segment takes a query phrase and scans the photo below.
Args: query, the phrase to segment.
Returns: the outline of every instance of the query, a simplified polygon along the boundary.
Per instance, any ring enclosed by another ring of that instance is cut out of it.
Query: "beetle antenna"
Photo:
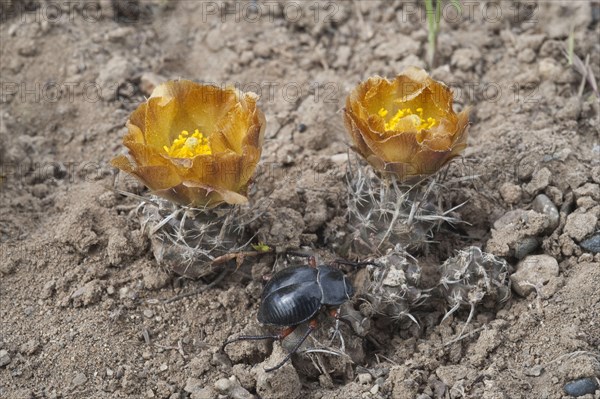
[[[240,341],[244,341],[265,340],[269,339],[276,340],[280,340],[281,338],[281,334],[276,334],[278,335],[273,335],[251,336],[241,336],[231,339],[226,340],[222,345],[220,349],[220,351],[224,351],[226,346],[232,343]]]
[[[273,367],[269,368],[265,368],[265,372],[271,372],[276,370],[282,367],[286,362],[290,360],[291,356],[297,352],[301,346],[311,333],[311,332],[315,330],[317,326],[317,323],[315,319],[310,321],[310,322],[307,330],[303,336],[294,347],[293,350],[288,353],[283,360]]]

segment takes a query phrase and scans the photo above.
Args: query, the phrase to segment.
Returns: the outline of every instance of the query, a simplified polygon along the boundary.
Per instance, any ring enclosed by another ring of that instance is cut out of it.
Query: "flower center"
[[[191,158],[198,155],[210,155],[212,152],[209,141],[197,128],[191,136],[187,130],[182,131],[178,138],[174,140],[170,147],[166,146],[163,147],[164,149],[170,157],[179,158]]]
[[[412,112],[411,108],[405,108],[397,111],[397,113],[387,122],[385,122],[385,127],[386,131],[394,131],[398,126],[401,120],[402,119],[408,116],[411,116],[410,120],[414,126],[418,131],[429,129],[437,124],[436,118],[429,117],[425,118],[423,115],[423,108],[416,108],[416,114]],[[381,108],[378,112],[379,116],[383,118],[387,117],[388,112],[385,108]]]

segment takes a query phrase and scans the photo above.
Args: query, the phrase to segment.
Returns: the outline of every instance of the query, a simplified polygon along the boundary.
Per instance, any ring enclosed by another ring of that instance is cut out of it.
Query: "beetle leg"
[[[221,351],[224,351],[225,347],[230,344],[239,341],[244,341],[265,340],[269,339],[274,340],[281,340],[288,336],[294,331],[296,327],[289,327],[282,330],[279,334],[267,335],[245,336],[241,336],[231,339],[226,340],[221,347]]]
[[[350,322],[346,320],[341,318],[340,313],[340,308],[334,308],[329,310],[329,313],[331,317],[335,318],[336,322],[335,323],[335,328],[332,336],[330,341],[330,345],[332,344],[335,339],[336,336],[339,335],[341,344],[342,351],[345,351],[345,343],[342,335],[339,329],[340,325],[340,321],[342,321],[350,325]]]
[[[329,312],[330,316],[336,319],[336,330],[338,329],[339,324],[337,324],[340,321],[344,323],[350,328],[351,332],[355,333],[354,332],[354,330],[350,321],[342,317],[341,318],[340,308],[334,308],[329,310]]]
[[[335,335],[339,334],[339,324],[340,320],[344,320],[340,318],[340,308],[334,308],[329,310],[329,313],[331,317],[335,318],[336,321],[335,326],[335,330],[333,336],[331,340],[335,339]]]
[[[312,319],[309,323],[308,329],[300,340],[295,346],[292,351],[287,354],[283,360],[273,367],[265,369],[265,372],[270,372],[276,370],[280,368],[290,359],[293,354],[297,352],[300,347],[308,337],[312,331],[314,331],[317,327],[317,323],[316,319]]]

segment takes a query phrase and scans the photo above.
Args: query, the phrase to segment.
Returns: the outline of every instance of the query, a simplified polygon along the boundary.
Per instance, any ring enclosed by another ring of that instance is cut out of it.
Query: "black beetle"
[[[303,336],[283,360],[272,368],[264,369],[268,372],[273,371],[283,366],[299,348],[317,326],[316,317],[319,311],[325,307],[334,309],[331,315],[341,320],[336,309],[351,298],[354,293],[354,289],[341,270],[325,265],[317,266],[315,258],[307,255],[309,266],[297,266],[284,269],[273,275],[263,289],[257,318],[260,323],[284,328],[279,334],[273,335],[251,336],[241,336],[224,342],[222,349],[231,343],[243,340],[261,340],[265,339],[282,340],[294,331],[299,324],[309,321],[309,327]],[[370,262],[358,263],[343,261],[335,262],[356,265],[372,264]],[[302,254],[293,254],[299,256],[307,256]]]

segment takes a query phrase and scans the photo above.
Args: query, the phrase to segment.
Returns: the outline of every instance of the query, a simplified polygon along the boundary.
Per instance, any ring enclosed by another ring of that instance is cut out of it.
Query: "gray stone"
[[[364,385],[369,385],[371,384],[373,379],[372,378],[371,374],[367,373],[361,373],[359,374],[358,375],[358,380],[359,384]]]
[[[600,253],[600,233],[598,233],[580,242],[580,247],[586,251],[588,251],[592,253]]]
[[[525,297],[537,289],[543,291],[539,293],[546,297],[551,296],[557,289],[556,284],[548,284],[551,282],[555,282],[556,278],[559,274],[559,267],[556,259],[548,255],[531,255],[522,260],[517,266],[517,271],[510,277],[513,284],[514,291],[519,295]]]
[[[11,360],[9,353],[6,350],[2,349],[4,350],[0,350],[0,367],[3,367],[9,364]]]
[[[564,387],[564,391],[570,396],[579,397],[588,394],[594,394],[595,390],[600,388],[600,387],[596,378],[582,378],[566,383]]]
[[[525,237],[518,241],[514,245],[514,256],[518,259],[522,259],[537,249],[540,244],[540,240],[535,237]]]
[[[534,200],[532,204],[532,209],[537,212],[544,214],[548,216],[549,223],[548,230],[553,231],[558,225],[560,216],[557,208],[554,204],[549,197],[544,194],[539,194]]]
[[[549,185],[552,174],[550,170],[546,168],[543,168],[533,173],[531,181],[525,186],[525,191],[532,195],[536,194],[540,191],[545,189]]]
[[[232,381],[229,380],[231,379],[225,378],[221,378],[215,382],[215,388],[221,393],[226,393],[230,390],[233,385]]]
[[[568,216],[564,229],[564,233],[578,242],[581,241],[595,231],[598,220],[596,216],[591,213],[573,213]]]
[[[73,379],[72,382],[73,386],[77,387],[82,385],[86,383],[88,379],[87,378],[85,374],[81,373],[77,373]]]
[[[215,384],[215,389],[222,394],[224,394],[233,399],[252,399],[254,396],[244,388],[240,384],[234,375],[229,378],[222,378],[218,380]]]

